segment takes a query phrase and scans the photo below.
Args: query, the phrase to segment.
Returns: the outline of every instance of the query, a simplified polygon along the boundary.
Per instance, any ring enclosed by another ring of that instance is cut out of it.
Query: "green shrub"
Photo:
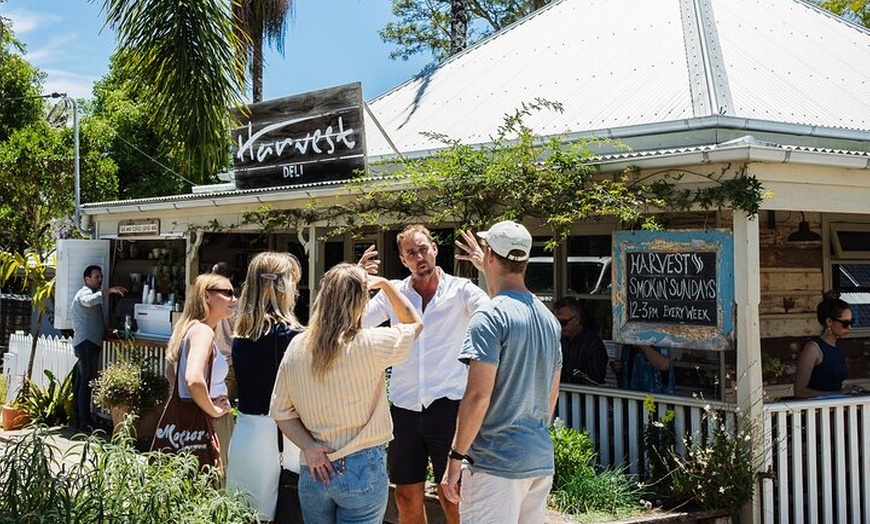
[[[102,370],[98,378],[93,380],[92,384],[95,403],[107,410],[121,406],[126,406],[131,412],[139,414],[151,407],[162,404],[168,398],[169,390],[169,384],[166,378],[153,370],[147,361],[139,356],[139,352],[133,351],[130,359],[113,363]]]
[[[600,469],[597,464],[597,456],[594,450],[594,444],[587,433],[566,427],[558,420],[549,428],[554,446],[555,472],[550,497],[550,504],[555,510],[574,515],[597,515],[604,513],[612,517],[620,517],[630,515],[639,508],[639,491],[634,487],[635,478],[619,469],[610,468]]]
[[[21,407],[32,417],[34,423],[50,426],[67,425],[71,423],[73,418],[72,407],[72,378],[73,372],[71,371],[62,382],[58,382],[51,370],[43,370],[49,381],[48,386],[44,389],[31,382],[20,402]]]
[[[0,404],[4,404],[6,400],[7,388],[7,381],[5,375],[0,375]]]
[[[714,426],[713,435],[710,440],[690,446],[685,457],[675,457],[676,465],[672,483],[675,492],[688,494],[692,500],[705,509],[723,509],[738,508],[751,500],[754,487],[754,473],[757,464],[750,447],[749,436],[746,431],[738,431],[735,435],[725,427],[714,413],[707,411],[706,416]]]
[[[223,494],[214,487],[217,473],[200,473],[196,458],[185,454],[137,453],[127,432],[121,431],[107,444],[98,437],[90,437],[64,456],[50,441],[50,435],[44,427],[37,428],[17,438],[0,451],[0,523],[25,524],[51,522],[75,524],[82,523],[195,523],[214,522],[255,523],[257,515],[246,508],[242,495],[237,493]]]
[[[672,476],[676,468],[677,455],[675,451],[676,440],[674,423],[675,413],[669,409],[662,417],[658,417],[654,396],[648,395],[644,401],[644,409],[647,413],[647,420],[643,430],[644,454],[645,459],[641,466],[641,475],[644,480],[644,490],[660,502],[666,500],[668,505],[678,504],[684,501],[685,497],[683,492],[674,490],[672,484]]]

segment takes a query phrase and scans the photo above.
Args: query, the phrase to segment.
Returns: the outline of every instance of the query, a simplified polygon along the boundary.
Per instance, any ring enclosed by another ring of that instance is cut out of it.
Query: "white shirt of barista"
[[[489,300],[488,294],[468,279],[451,276],[435,265],[437,246],[421,233],[414,233],[404,240],[400,250],[401,261],[413,274],[404,280],[393,282],[400,292],[407,296],[422,318],[424,329],[415,342],[410,357],[405,361],[393,366],[390,381],[390,400],[398,407],[418,412],[439,398],[445,397],[459,401],[464,393],[467,376],[467,367],[457,360],[471,314]],[[397,323],[397,318],[388,301],[382,293],[378,293],[369,303],[363,321],[365,327],[376,326],[389,319],[392,324]],[[423,296],[415,290],[412,281],[416,279],[438,278],[437,290],[423,309]]]

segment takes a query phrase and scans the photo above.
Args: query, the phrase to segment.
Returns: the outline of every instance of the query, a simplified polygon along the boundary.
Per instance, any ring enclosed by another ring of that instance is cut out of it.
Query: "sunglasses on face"
[[[854,324],[854,319],[845,319],[833,318],[832,316],[831,320],[837,322],[843,326],[845,328],[851,328]]]
[[[562,327],[564,327],[576,317],[571,317],[566,319],[556,317]]]
[[[207,291],[212,292],[218,293],[230,299],[235,297],[235,294],[233,289],[214,288],[208,288]]]

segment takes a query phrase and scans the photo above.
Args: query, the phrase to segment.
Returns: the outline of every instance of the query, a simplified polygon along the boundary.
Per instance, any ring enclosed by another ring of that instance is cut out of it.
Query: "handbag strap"
[[[206,369],[206,384],[210,397],[212,368],[214,363],[216,348],[213,343]],[[180,381],[182,376],[180,364],[181,360],[180,358],[176,370],[176,384],[173,390],[173,395],[178,397],[180,401]],[[186,336],[182,341],[182,354],[186,354],[184,359],[185,363],[185,373],[189,360],[189,340]]]
[[[280,364],[278,357],[278,348],[277,350],[278,336],[277,329],[273,329],[273,356],[275,365],[276,375]],[[283,435],[280,429],[281,428],[277,428],[277,435],[279,455],[279,463],[283,468]]]

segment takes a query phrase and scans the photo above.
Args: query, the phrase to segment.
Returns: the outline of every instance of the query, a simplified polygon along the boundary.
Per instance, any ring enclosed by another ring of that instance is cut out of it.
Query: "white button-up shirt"
[[[467,279],[451,276],[439,268],[439,281],[436,293],[423,311],[422,298],[412,286],[410,277],[393,283],[409,300],[422,317],[424,328],[420,336],[416,339],[409,358],[393,366],[390,381],[390,400],[398,407],[418,412],[440,398],[461,399],[464,393],[467,377],[467,367],[457,359],[472,312],[490,299],[482,289]],[[365,327],[377,326],[389,319],[393,325],[399,320],[384,293],[378,293],[369,302],[363,321]]]

